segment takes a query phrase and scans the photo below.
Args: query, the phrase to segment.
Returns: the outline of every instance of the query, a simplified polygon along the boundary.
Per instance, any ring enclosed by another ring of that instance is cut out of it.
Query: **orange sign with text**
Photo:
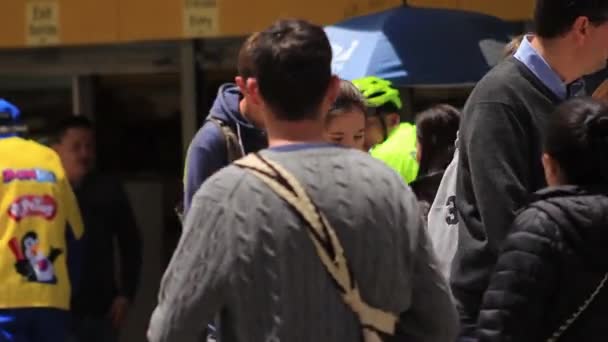
[[[4,13],[0,33],[0,48],[10,48],[58,45],[73,45],[115,43],[149,40],[179,39],[196,37],[241,36],[263,28],[279,18],[294,17],[306,19],[325,26],[355,16],[371,13],[402,5],[402,0],[249,0],[22,0],[18,1],[0,1],[0,13]],[[408,5],[444,8],[455,8],[483,12],[511,20],[523,20],[531,17],[534,0],[408,0]]]

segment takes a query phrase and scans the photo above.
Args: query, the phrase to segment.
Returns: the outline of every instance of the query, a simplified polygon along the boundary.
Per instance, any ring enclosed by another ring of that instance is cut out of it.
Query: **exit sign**
[[[34,46],[55,45],[60,43],[59,34],[59,4],[54,0],[28,0],[26,3],[26,28],[25,32],[26,36],[26,44],[29,46]]]

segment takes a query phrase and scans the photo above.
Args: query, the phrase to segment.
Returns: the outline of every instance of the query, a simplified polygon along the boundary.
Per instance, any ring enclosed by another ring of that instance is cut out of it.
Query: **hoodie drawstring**
[[[243,156],[247,155],[246,154],[242,140],[240,124],[237,122],[236,124],[238,141],[239,145],[240,148]]]

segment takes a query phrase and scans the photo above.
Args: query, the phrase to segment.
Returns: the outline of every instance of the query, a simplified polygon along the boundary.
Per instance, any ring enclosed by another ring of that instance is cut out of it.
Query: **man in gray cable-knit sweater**
[[[331,48],[322,28],[302,21],[278,21],[260,34],[251,61],[255,77],[247,80],[247,90],[264,110],[270,148],[262,152],[263,156],[279,163],[296,176],[336,231],[359,286],[363,300],[371,306],[400,315],[396,335],[386,341],[408,341],[452,342],[457,333],[457,317],[446,282],[440,274],[428,239],[421,222],[415,196],[396,173],[364,153],[323,144],[324,115],[337,95],[339,82],[330,72]],[[190,342],[196,340],[205,326],[219,313],[218,335],[221,341],[349,342],[362,340],[361,329],[356,316],[344,302],[338,289],[321,262],[308,235],[306,223],[278,196],[255,176],[235,166],[229,166],[211,177],[196,194],[186,220],[183,235],[162,282],[158,306],[152,316],[148,334],[150,341]]]

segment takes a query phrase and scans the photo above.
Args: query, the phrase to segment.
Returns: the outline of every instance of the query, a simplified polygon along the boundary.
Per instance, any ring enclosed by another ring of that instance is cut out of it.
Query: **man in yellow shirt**
[[[54,151],[37,143],[17,137],[19,109],[0,98],[0,175],[0,342],[65,342],[71,290],[71,284],[67,264],[67,247],[69,239],[80,239],[83,233],[83,225],[77,203],[58,156]]]
[[[408,185],[417,178],[419,165],[416,159],[416,126],[407,122],[402,122],[399,113],[402,109],[402,103],[398,89],[394,87],[390,81],[373,76],[369,76],[352,81],[366,98],[368,109],[366,120],[366,130],[365,135],[366,145],[372,156],[384,162],[398,173]]]

